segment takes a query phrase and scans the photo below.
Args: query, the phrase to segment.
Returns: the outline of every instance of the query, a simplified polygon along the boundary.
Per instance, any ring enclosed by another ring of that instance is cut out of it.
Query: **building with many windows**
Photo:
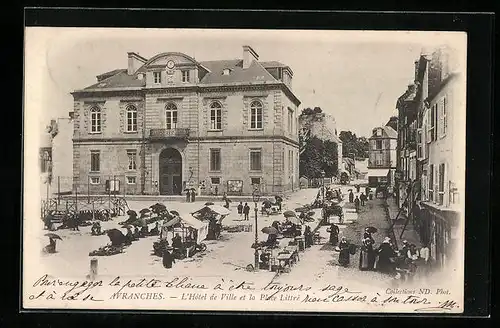
[[[398,130],[399,134],[398,145],[398,162],[399,206],[405,206],[408,216],[414,223],[422,242],[429,244],[433,258],[438,266],[446,265],[457,239],[463,213],[463,199],[459,199],[465,189],[465,86],[463,75],[459,72],[458,59],[455,52],[446,46],[428,54],[423,53],[415,63],[415,82],[398,100],[397,106],[399,111]]]
[[[394,186],[394,177],[396,166],[397,133],[390,125],[373,128],[371,137],[369,138],[368,167],[368,181],[370,186],[376,186],[382,183],[387,185],[390,192]]]
[[[198,61],[184,53],[170,52],[162,53],[147,59],[136,53],[128,53],[128,68],[115,70],[97,76],[97,83],[84,89],[73,92],[75,121],[73,143],[73,171],[75,183],[79,188],[92,193],[103,193],[109,190],[131,194],[155,194],[170,195],[181,194],[186,187],[202,188],[202,193],[223,192],[230,194],[250,194],[257,184],[263,193],[279,193],[298,188],[298,129],[297,108],[300,103],[292,90],[293,73],[290,67],[279,62],[261,62],[256,52],[249,46],[243,46],[243,59],[210,61]]]

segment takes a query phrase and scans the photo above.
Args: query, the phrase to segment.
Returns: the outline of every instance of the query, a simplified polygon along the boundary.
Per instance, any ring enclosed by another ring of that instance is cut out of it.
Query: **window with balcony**
[[[439,165],[438,180],[438,197],[437,201],[439,205],[443,205],[444,204],[445,184],[445,164],[443,163]]]
[[[190,81],[190,71],[188,70],[183,70],[182,73],[182,82],[185,83],[189,83]]]
[[[177,127],[178,115],[177,106],[173,103],[168,103],[165,108],[166,120],[166,128],[167,130],[176,129]]]
[[[90,170],[92,172],[99,172],[100,170],[100,151],[91,151],[90,162],[91,165]]]
[[[222,128],[222,123],[221,125],[222,117],[222,105],[218,102],[212,102],[210,106],[210,129],[213,130],[221,130]]]
[[[155,71],[157,72],[153,72],[153,80],[155,84],[161,84],[161,71]]]
[[[135,150],[127,150],[128,164],[128,170],[130,170],[132,171],[137,169],[136,161],[137,155],[137,151]]]
[[[137,109],[135,106],[131,105],[130,105],[128,106],[127,107],[126,113],[127,117],[127,122],[126,131],[129,132],[137,132]]]
[[[252,149],[250,152],[250,170],[253,171],[261,171],[262,169],[262,165],[261,150],[259,149]]]
[[[93,106],[90,110],[91,121],[90,128],[90,132],[93,133],[100,133],[101,131],[101,109],[97,106]]]
[[[262,129],[263,127],[263,106],[261,102],[259,101],[253,101],[250,106],[251,115],[250,116],[250,120],[251,120],[250,124],[250,128],[253,129]]]
[[[220,171],[221,169],[221,153],[220,149],[210,149],[210,171]]]

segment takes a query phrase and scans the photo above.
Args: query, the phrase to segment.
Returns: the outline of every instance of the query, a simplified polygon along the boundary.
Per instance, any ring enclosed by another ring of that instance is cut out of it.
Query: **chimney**
[[[243,47],[243,69],[245,69],[249,68],[253,61],[258,61],[259,56],[258,55],[250,46],[246,45],[244,46]]]
[[[132,52],[128,52],[128,65],[127,74],[129,75],[133,75],[147,60],[139,55],[139,54]]]

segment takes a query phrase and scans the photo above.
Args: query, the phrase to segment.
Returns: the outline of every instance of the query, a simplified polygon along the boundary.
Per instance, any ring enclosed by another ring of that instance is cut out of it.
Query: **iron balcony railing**
[[[150,129],[149,136],[150,139],[155,140],[174,138],[181,139],[185,139],[189,137],[189,129],[187,128],[175,128],[173,129]]]

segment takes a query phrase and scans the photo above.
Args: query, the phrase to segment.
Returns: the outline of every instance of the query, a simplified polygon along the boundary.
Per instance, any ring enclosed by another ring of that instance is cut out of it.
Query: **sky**
[[[337,120],[337,131],[349,130],[360,136],[369,136],[373,127],[385,124],[391,116],[396,114],[395,104],[397,99],[414,79],[414,63],[422,51],[428,51],[439,45],[448,44],[465,49],[465,34],[453,32],[393,32],[355,31],[241,30],[151,29],[27,28],[25,42],[25,113],[37,118],[41,129],[53,118],[66,117],[73,107],[72,91],[86,87],[96,82],[96,75],[115,69],[127,68],[127,52],[134,51],[147,59],[161,52],[181,52],[193,57],[199,61],[242,58],[242,45],[249,45],[257,52],[261,61],[275,60],[287,64],[294,72],[293,91],[301,102],[300,108],[319,106]]]

